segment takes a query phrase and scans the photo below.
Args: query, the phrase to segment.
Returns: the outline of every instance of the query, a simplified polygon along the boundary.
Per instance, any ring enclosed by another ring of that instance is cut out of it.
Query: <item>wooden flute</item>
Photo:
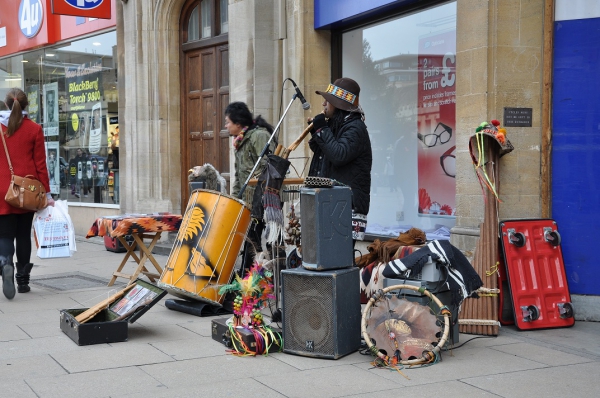
[[[291,144],[285,149],[280,143],[277,147],[275,151],[275,155],[279,156],[285,159],[287,159],[291,151],[295,150],[299,145],[306,137],[313,127],[313,123],[310,123],[298,138]]]

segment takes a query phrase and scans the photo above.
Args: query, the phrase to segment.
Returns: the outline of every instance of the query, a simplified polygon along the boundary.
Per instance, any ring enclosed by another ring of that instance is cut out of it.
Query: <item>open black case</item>
[[[166,295],[167,291],[150,283],[137,279],[132,287],[128,292],[100,311],[85,323],[78,322],[75,318],[89,308],[66,309],[60,310],[60,329],[79,346],[106,343],[128,341],[128,324],[133,323],[144,314],[161,299]]]

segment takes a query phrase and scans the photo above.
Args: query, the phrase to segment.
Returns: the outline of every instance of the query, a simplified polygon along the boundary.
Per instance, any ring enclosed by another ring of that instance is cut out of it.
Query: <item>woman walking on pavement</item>
[[[30,291],[29,282],[31,269],[33,265],[30,261],[31,253],[31,230],[34,212],[14,207],[8,204],[4,199],[11,180],[11,174],[4,147],[0,152],[0,271],[2,275],[2,286],[4,295],[9,299],[15,298],[14,274],[15,268],[13,262],[16,242],[16,271],[17,289],[19,293],[25,293]],[[28,105],[27,95],[20,88],[12,88],[6,95],[4,111],[0,107],[0,129],[4,137],[15,175],[31,175],[42,183],[47,191],[50,192],[43,132],[41,126],[30,120],[25,110]],[[48,205],[55,205],[51,195],[47,193]]]

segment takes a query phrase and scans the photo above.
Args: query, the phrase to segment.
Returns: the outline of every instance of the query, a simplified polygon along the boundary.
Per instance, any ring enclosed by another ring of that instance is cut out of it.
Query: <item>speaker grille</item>
[[[303,193],[301,197],[302,225],[301,229],[303,257],[305,262],[313,264],[317,262],[317,237],[316,224],[317,210],[315,206],[316,196],[313,194],[307,194]]]
[[[283,289],[286,298],[283,303],[284,319],[284,326],[286,333],[285,347],[291,351],[308,352],[318,355],[331,355],[334,350],[334,340],[335,342],[333,319],[333,303],[331,299],[333,294],[332,278],[325,278],[303,275],[286,275],[283,279]]]

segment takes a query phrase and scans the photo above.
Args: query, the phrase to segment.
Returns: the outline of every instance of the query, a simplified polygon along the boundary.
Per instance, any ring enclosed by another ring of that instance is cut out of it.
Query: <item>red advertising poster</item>
[[[419,42],[418,117],[418,180],[419,210],[420,216],[455,216],[455,194],[456,190],[455,175],[455,109],[456,77],[455,73],[456,57],[456,30],[420,37]]]
[[[111,4],[112,0],[52,0],[52,13],[62,15],[66,15],[87,17],[107,19],[111,19]]]

